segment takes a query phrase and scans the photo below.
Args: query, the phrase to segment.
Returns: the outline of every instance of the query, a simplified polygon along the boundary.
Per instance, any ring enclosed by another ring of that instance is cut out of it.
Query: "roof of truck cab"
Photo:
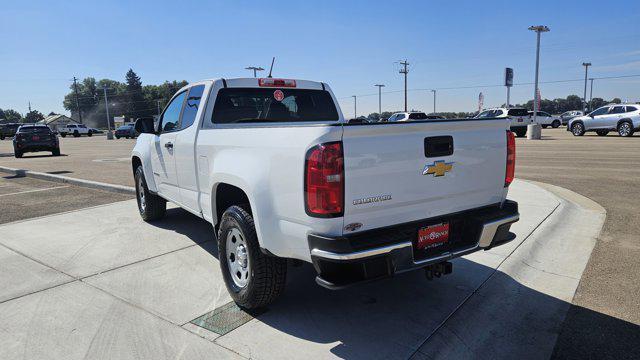
[[[226,83],[226,87],[260,87],[258,82],[260,78],[255,78],[251,77],[249,78],[231,78],[209,79],[198,82],[192,83],[188,85],[190,87],[197,83],[203,83],[207,81],[214,81],[212,82],[221,81]],[[295,88],[302,89],[317,89],[322,90],[327,86],[321,82],[308,80],[299,79],[274,77],[276,79],[295,80],[296,84]],[[273,86],[273,88],[288,88],[286,87]]]

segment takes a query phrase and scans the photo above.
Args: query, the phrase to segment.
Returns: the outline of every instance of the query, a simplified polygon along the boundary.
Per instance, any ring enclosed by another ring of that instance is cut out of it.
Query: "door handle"
[[[174,146],[172,142],[168,142],[164,144],[165,148],[169,149],[173,149],[173,145]]]

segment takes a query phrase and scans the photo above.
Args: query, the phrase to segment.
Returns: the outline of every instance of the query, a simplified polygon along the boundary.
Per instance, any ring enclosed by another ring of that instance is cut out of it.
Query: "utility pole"
[[[537,114],[539,110],[538,107],[538,93],[539,65],[540,41],[541,33],[551,31],[547,26],[540,25],[538,26],[530,26],[528,29],[536,32],[537,37],[536,58],[535,77],[534,100],[534,123],[538,124],[537,123]]]
[[[257,71],[262,71],[265,69],[261,67],[257,67],[251,66],[244,69],[249,70],[253,70],[253,74],[255,79],[257,76]]]
[[[404,111],[407,112],[407,81],[408,67],[409,63],[405,59],[404,61],[400,61],[400,65],[404,66],[402,67],[404,68],[400,69],[399,73],[404,74]]]
[[[74,87],[74,91],[77,109],[79,120],[79,121],[82,125],[82,122],[83,124],[81,111],[80,109],[78,95],[77,83],[77,79],[74,75],[73,79]]]
[[[352,96],[354,99],[354,119],[358,118],[357,117],[357,99],[356,95],[352,95]]]
[[[593,86],[593,82],[594,78],[589,78],[590,82],[590,90],[589,107],[589,111],[592,111],[592,104]]]
[[[374,86],[378,87],[379,99],[379,120],[377,121],[381,121],[382,120],[381,103],[381,88],[386,86],[383,84],[375,84]]]
[[[28,108],[30,113],[32,111],[30,101],[28,103]]]
[[[585,68],[585,79],[584,84],[583,103],[583,109],[586,110],[587,106],[586,94],[587,90],[588,69],[588,67],[592,65],[591,63],[587,62],[583,62],[582,64]]]
[[[157,104],[157,114],[159,117],[161,113],[161,109],[160,105],[161,99],[158,99],[156,100]]]
[[[106,112],[106,116],[107,126],[108,130],[106,136],[108,141],[109,140],[113,140],[113,133],[110,124],[109,106],[108,103],[107,91],[108,89],[106,85],[104,85],[103,88],[105,104]]]
[[[437,113],[436,112],[436,89],[431,89],[433,90],[429,90],[433,93],[433,114]]]

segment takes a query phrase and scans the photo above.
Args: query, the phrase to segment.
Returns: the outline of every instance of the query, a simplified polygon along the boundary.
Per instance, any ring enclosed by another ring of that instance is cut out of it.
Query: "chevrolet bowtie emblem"
[[[433,175],[436,177],[444,176],[447,172],[451,171],[454,163],[447,163],[443,160],[439,160],[431,164],[426,165],[423,170],[423,175]]]

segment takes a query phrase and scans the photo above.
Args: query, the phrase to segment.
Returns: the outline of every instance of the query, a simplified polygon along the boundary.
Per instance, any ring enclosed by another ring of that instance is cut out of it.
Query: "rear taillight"
[[[306,212],[309,216],[320,217],[337,217],[343,215],[344,205],[344,171],[342,142],[332,142],[318,145],[310,149],[307,153],[305,167],[305,208]]]
[[[514,179],[515,169],[516,154],[515,137],[512,131],[506,131],[507,141],[507,149],[506,164],[505,181],[504,186],[507,187],[511,184]]]

